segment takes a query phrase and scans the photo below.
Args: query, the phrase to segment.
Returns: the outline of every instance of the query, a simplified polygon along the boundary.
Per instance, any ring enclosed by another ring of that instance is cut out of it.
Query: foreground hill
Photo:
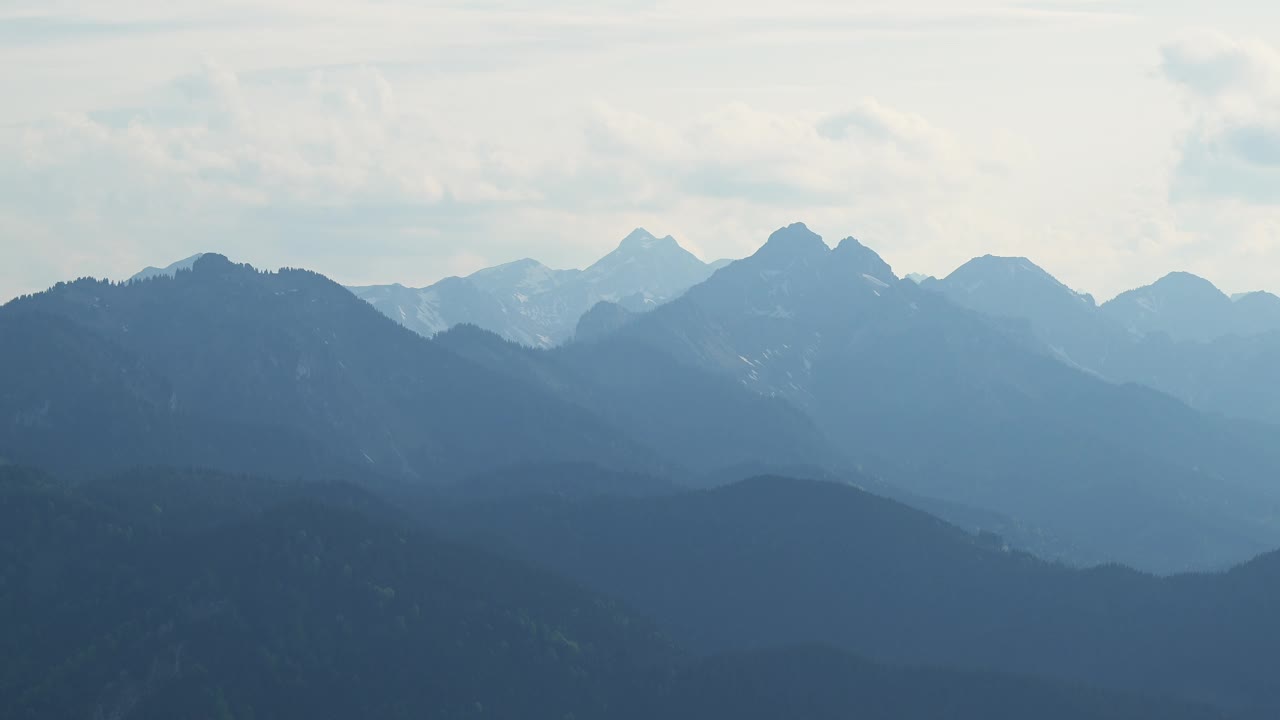
[[[1114,566],[1077,571],[1007,549],[997,538],[967,534],[930,516],[842,484],[758,477],[726,488],[667,497],[625,501],[492,503],[440,508],[434,523],[452,534],[477,541],[564,574],[597,591],[618,597],[663,624],[676,640],[705,653],[803,643],[828,644],[882,661],[950,666],[1033,674],[1073,682],[1180,697],[1238,708],[1280,709],[1280,693],[1269,672],[1280,629],[1269,600],[1280,588],[1280,555],[1268,555],[1225,573],[1159,578]]]
[[[870,663],[840,652],[815,646],[736,653],[707,659],[679,677],[659,713],[650,716],[674,720],[705,720],[709,718],[741,720],[779,720],[797,718],[808,720],[968,720],[984,718],[1035,718],[1039,720],[1095,718],[1126,720],[1154,715],[1172,718],[1201,714],[1205,717],[1231,718],[1228,713],[1146,698],[1126,697],[1045,682],[974,672],[890,668]]]
[[[0,471],[1,606],[12,630],[0,636],[0,714],[7,718],[142,717],[350,718],[355,717],[607,717],[626,709],[622,702],[658,682],[676,654],[655,629],[617,606],[549,576],[397,526],[373,501],[349,490],[336,498],[312,497],[310,492],[280,491],[279,504],[229,500],[207,486],[198,495],[217,498],[223,521],[191,528],[165,515],[203,509],[183,491],[157,493],[155,474],[139,487],[116,488],[110,507],[97,500],[104,488],[70,489],[40,476]],[[181,489],[223,480],[207,473]],[[229,495],[253,489],[232,479],[227,482]]]
[[[968,672],[887,668],[823,648],[794,648],[690,660],[648,622],[623,607],[540,571],[410,529],[401,515],[361,491],[339,485],[286,484],[206,472],[132,472],[74,487],[11,465],[0,469],[0,605],[11,631],[0,635],[0,715],[14,720],[87,717],[382,718],[590,718],[634,720],[653,718],[931,718],[1021,720],[1029,711],[1046,720],[1120,719],[1203,720],[1226,717],[1216,710],[1017,677]]]

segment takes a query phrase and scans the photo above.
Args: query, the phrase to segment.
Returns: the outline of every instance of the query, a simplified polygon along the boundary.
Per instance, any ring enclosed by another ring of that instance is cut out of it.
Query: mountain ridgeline
[[[831,245],[799,223],[777,230],[750,258],[708,265],[667,239],[638,230],[587,270],[556,271],[528,259],[415,290],[394,286],[349,289],[306,269],[263,272],[209,252],[117,282],[84,278],[0,306],[0,613],[0,718],[513,718],[575,720],[862,718],[1259,720],[1280,715],[1273,659],[1280,631],[1272,606],[1280,578],[1280,314],[1265,292],[1230,298],[1194,275],[1176,274],[1099,306],[1025,258],[978,257],[946,278],[900,278],[878,254],[852,237]]]
[[[350,290],[388,316],[427,338],[460,324],[472,324],[491,331],[508,340],[532,347],[551,347],[571,338],[580,317],[599,302],[615,303],[633,312],[642,312],[674,298],[706,278],[728,261],[707,264],[683,248],[670,236],[659,238],[642,229],[636,229],[614,250],[584,270],[554,270],[530,258],[478,271],[464,278],[451,277],[425,288],[415,289],[399,285],[354,287]]]
[[[998,258],[989,256],[971,261],[942,280],[929,279],[924,285],[958,304],[992,316],[1020,321],[1061,360],[1111,381],[1137,383],[1165,392],[1199,409],[1227,416],[1280,424],[1280,297],[1262,291],[1229,297],[1206,280],[1184,272],[1171,273],[1151,285],[1126,292],[1099,306],[1091,296],[1076,294],[1026,258]]]
[[[1280,556],[1273,553],[1226,573],[1159,578],[1112,565],[1083,570],[1048,563],[1005,546],[996,538],[971,535],[921,512],[843,484],[761,476],[718,489],[637,500],[490,502],[438,509],[433,522],[446,533],[552,569],[657,619],[682,644],[704,653],[742,652],[791,644],[825,644],[880,661],[908,665],[938,665],[1037,675],[1066,682],[1176,696],[1235,708],[1280,707],[1280,696],[1268,670],[1280,630],[1267,598],[1280,586]]]
[[[0,336],[12,350],[0,358],[0,404],[8,421],[0,429],[0,456],[70,474],[156,463],[193,464],[254,473],[380,478],[398,482],[442,484],[498,468],[544,462],[587,462],[619,470],[679,476],[742,461],[797,461],[799,453],[822,452],[822,440],[803,415],[668,362],[655,366],[655,373],[669,369],[669,383],[647,381],[644,406],[626,402],[644,377],[619,371],[602,378],[569,378],[585,386],[575,392],[510,368],[491,369],[398,326],[333,282],[304,270],[264,273],[208,253],[188,271],[120,285],[85,279],[10,303],[0,313]],[[725,441],[707,448],[676,432],[683,417],[725,424]],[[779,458],[753,439],[764,428],[776,433]],[[667,447],[645,446],[635,437],[644,436]],[[605,419],[591,407],[618,410]]]
[[[1275,429],[1203,415],[1165,395],[1138,386],[1113,384],[1065,363],[1023,324],[1001,321],[956,305],[943,295],[896,276],[878,255],[850,237],[831,248],[800,223],[777,231],[755,255],[728,266],[675,301],[623,325],[609,340],[658,348],[685,363],[733,379],[762,395],[781,398],[806,412],[832,443],[866,470],[922,495],[995,510],[1050,531],[1091,558],[1117,560],[1160,571],[1221,566],[1243,560],[1280,542],[1274,511],[1280,498],[1280,447]]]
[[[618,602],[498,554],[441,539],[375,498],[350,486],[275,481],[205,472],[149,470],[71,486],[29,469],[0,467],[0,605],[14,630],[0,638],[0,715],[17,720],[84,717],[423,718],[493,717],[559,720],[566,717],[642,720],[650,718],[911,718],[1021,718],[1031,709],[1042,718],[1205,720],[1229,716],[1209,706],[1183,700],[1157,700],[1139,693],[1087,690],[1066,682],[973,670],[909,669],[875,663],[826,646],[799,645],[704,656],[683,650],[656,625]]]

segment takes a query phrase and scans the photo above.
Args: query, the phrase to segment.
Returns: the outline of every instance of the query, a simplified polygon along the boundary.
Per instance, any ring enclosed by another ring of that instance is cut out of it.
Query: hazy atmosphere
[[[705,260],[746,256],[771,229],[801,218],[826,237],[853,235],[878,249],[896,271],[944,275],[975,254],[1026,255],[1075,288],[1106,298],[1175,270],[1195,271],[1229,292],[1280,288],[1273,269],[1280,266],[1280,9],[1265,1],[1102,0],[965,3],[919,0],[884,2],[561,2],[240,2],[6,0],[0,6],[0,239],[0,297],[9,298],[75,276],[126,278],[138,269],[214,249],[262,267],[306,266],[350,285],[399,282],[412,287],[528,256],[554,267],[585,267],[637,225],[675,238]]]
[[[1280,17],[1275,3],[1118,0],[1031,2],[529,2],[0,0],[0,643],[0,720],[1272,720],[1280,717]]]

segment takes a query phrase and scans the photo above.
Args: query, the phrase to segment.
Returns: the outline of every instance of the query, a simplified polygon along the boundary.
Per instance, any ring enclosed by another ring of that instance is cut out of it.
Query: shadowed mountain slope
[[[678,642],[707,653],[794,644],[829,644],[882,661],[1000,670],[1209,702],[1242,709],[1280,709],[1280,695],[1268,672],[1280,629],[1268,599],[1280,586],[1280,555],[1266,555],[1226,573],[1159,578],[1114,566],[1078,571],[1008,550],[988,537],[970,535],[925,514],[846,485],[763,477],[715,490],[631,501],[488,503],[441,509],[434,520],[442,529],[564,574],[595,590],[615,596],[666,626]]]
[[[117,465],[186,462],[246,471],[304,473],[326,465],[394,478],[443,480],[508,464],[547,461],[579,461],[652,472],[664,468],[655,453],[628,440],[592,414],[541,389],[485,369],[394,324],[340,286],[316,274],[295,269],[265,274],[214,255],[203,255],[188,272],[120,285],[82,279],[9,304],[0,310],[4,346],[16,349],[1,358],[0,401],[6,421],[0,429],[0,455],[70,471],[114,461]],[[94,433],[120,437],[119,446],[93,456],[75,450],[114,443]]]
[[[1157,570],[1214,567],[1243,560],[1280,542],[1275,510],[1280,499],[1280,436],[1269,428],[1219,420],[1196,412],[1165,395],[1134,386],[1117,386],[1061,363],[1024,323],[992,321],[910,281],[898,279],[875,253],[850,237],[833,249],[801,224],[778,230],[754,256],[727,266],[677,300],[622,326],[605,341],[649,345],[688,364],[729,377],[764,395],[783,398],[807,412],[832,443],[872,472],[922,495],[995,510],[1045,528],[1098,555]]]

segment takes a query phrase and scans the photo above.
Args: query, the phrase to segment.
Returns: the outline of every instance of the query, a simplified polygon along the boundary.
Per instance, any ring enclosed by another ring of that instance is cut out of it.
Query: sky
[[[849,235],[878,251],[898,272],[944,275],[972,257],[988,253],[1028,257],[1074,288],[1106,298],[1179,269],[1201,274],[1228,292],[1280,289],[1280,3],[1258,0],[831,1],[827,0],[487,0],[457,1],[211,0],[0,0],[0,296],[0,301],[83,275],[124,279],[140,269],[211,250],[262,268],[307,267],[351,286],[397,282],[411,286],[529,256],[555,267],[585,267],[636,227],[671,235],[705,260],[749,255],[778,227],[802,220],[832,244]]]

